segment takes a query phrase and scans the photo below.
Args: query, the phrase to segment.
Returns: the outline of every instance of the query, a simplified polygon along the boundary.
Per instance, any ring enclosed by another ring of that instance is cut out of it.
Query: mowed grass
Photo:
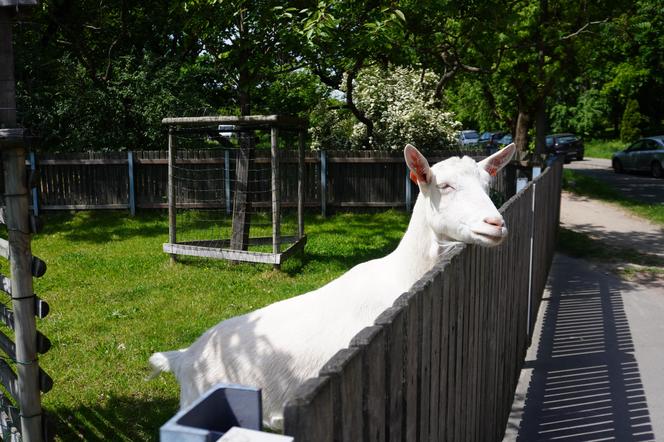
[[[238,264],[191,258],[172,265],[161,247],[168,235],[166,214],[144,213],[130,219],[126,213],[85,212],[45,216],[46,228],[33,239],[33,254],[47,261],[48,270],[44,277],[35,280],[35,291],[51,305],[51,314],[38,322],[38,327],[53,343],[53,348],[39,359],[41,366],[54,380],[54,389],[43,396],[43,405],[50,418],[56,422],[57,440],[158,440],[158,428],[178,410],[178,387],[172,375],[166,373],[148,382],[148,358],[155,351],[176,349],[188,346],[204,331],[222,320],[316,288],[335,278],[357,263],[386,254],[396,246],[407,226],[408,214],[390,211],[376,214],[340,214],[327,219],[312,215],[307,217],[305,226],[309,239],[304,254],[285,263],[280,271],[265,265]]]
[[[584,141],[585,155],[586,157],[611,159],[613,153],[626,149],[629,144],[618,140],[590,140],[588,141]]]

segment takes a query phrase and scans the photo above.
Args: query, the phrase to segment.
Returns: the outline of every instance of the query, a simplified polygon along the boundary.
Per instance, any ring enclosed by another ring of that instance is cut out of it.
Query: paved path
[[[611,167],[611,161],[607,159],[600,159],[588,158],[582,161],[574,161],[565,165],[565,168],[575,170],[601,180],[611,185],[627,196],[644,202],[656,204],[664,204],[664,179],[659,179],[653,178],[645,174],[616,174]]]
[[[605,440],[629,441],[664,440],[664,294],[664,290],[627,283],[582,260],[556,255],[531,346],[522,371],[505,437],[507,441],[540,441],[557,439],[576,441]]]
[[[556,255],[540,311],[534,336],[522,371],[505,437],[507,441],[534,441],[558,439],[575,441],[598,440],[664,440],[664,308],[664,277],[658,276],[637,282],[619,279],[604,267],[562,255]],[[564,193],[561,206],[561,223],[567,228],[582,232],[611,246],[634,249],[659,258],[664,256],[664,230],[660,227],[636,217],[615,206]],[[593,173],[586,164],[583,173]],[[647,177],[631,177],[639,181]]]

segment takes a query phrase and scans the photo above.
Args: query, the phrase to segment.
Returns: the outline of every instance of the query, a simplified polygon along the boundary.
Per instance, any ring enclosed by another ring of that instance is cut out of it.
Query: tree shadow
[[[75,408],[63,407],[50,408],[46,410],[46,416],[58,440],[67,441],[107,441],[111,440],[126,441],[133,441],[140,440],[159,441],[159,427],[174,415],[178,407],[177,399],[163,399],[159,401],[154,401],[129,397],[111,397],[100,404],[95,406],[80,406]]]
[[[44,228],[40,233],[46,235],[60,233],[69,241],[97,244],[107,243],[134,236],[149,237],[163,236],[165,240],[168,235],[168,228],[166,214],[159,212],[149,212],[141,213],[134,217],[130,217],[126,211],[83,211],[81,212],[51,213],[43,214]]]
[[[620,291],[629,287],[618,279],[589,269],[583,262],[565,258],[570,262],[563,266],[558,258],[554,263],[549,280],[549,297],[542,300],[543,318],[536,359],[525,362],[524,368],[532,370],[532,375],[525,398],[522,418],[518,431],[517,441],[538,441],[560,439],[577,441],[594,440],[654,440],[651,420],[637,360],[634,355],[634,345]]]

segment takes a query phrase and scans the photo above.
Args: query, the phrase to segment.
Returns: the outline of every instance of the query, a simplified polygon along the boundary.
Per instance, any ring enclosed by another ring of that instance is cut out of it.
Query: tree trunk
[[[528,110],[524,109],[520,105],[515,133],[515,137],[514,141],[516,145],[518,151],[524,153],[528,151],[528,131],[531,126],[531,115]]]

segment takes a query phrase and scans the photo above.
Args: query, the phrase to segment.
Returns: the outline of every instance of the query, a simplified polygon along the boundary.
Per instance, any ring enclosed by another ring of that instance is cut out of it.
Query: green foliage
[[[640,124],[642,123],[643,117],[639,111],[639,106],[637,100],[631,98],[627,103],[621,122],[620,131],[620,140],[626,143],[634,141],[641,136]]]
[[[168,224],[166,214],[145,213],[131,219],[123,212],[84,212],[47,216],[45,231],[34,237],[32,251],[48,263],[49,269],[45,276],[35,280],[35,291],[50,303],[52,313],[37,326],[53,343],[52,349],[40,358],[40,365],[55,380],[53,390],[43,396],[43,405],[50,418],[55,420],[59,440],[158,441],[158,428],[178,411],[179,389],[173,375],[165,374],[151,381],[145,381],[149,372],[147,360],[152,352],[187,347],[204,331],[222,320],[322,286],[358,263],[387,254],[395,248],[407,225],[408,214],[390,211],[377,214],[342,214],[326,219],[309,215],[305,221],[309,239],[303,256],[290,258],[277,272],[271,266],[242,264],[187,258],[171,266],[161,244],[167,240]],[[0,272],[8,274],[6,266]]]

